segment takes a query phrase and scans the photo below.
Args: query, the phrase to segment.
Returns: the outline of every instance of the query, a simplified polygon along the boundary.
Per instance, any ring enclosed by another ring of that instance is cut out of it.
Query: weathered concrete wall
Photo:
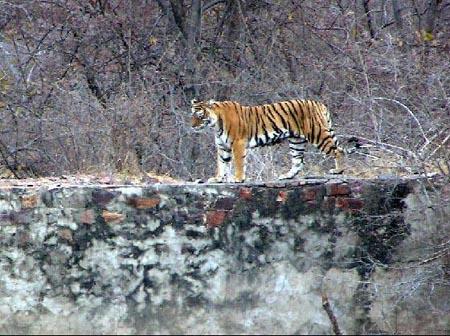
[[[434,312],[422,311],[411,304],[428,294],[417,291],[399,302],[397,285],[405,276],[414,280],[418,270],[391,267],[409,258],[417,248],[424,226],[433,231],[433,214],[423,212],[430,207],[421,197],[426,188],[420,180],[344,180],[310,179],[288,184],[278,183],[259,185],[192,185],[100,186],[22,188],[3,188],[0,193],[0,333],[284,333],[332,333],[331,324],[322,306],[321,294],[327,294],[340,327],[344,333],[413,332],[449,333],[450,327],[448,312],[449,292],[438,287],[440,300]],[[445,185],[438,190],[449,191]]]

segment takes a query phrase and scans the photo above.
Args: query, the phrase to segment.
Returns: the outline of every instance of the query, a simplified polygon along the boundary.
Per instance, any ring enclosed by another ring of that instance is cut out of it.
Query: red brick
[[[309,201],[316,200],[321,193],[323,189],[322,190],[322,186],[311,186],[309,187],[304,187],[302,190],[302,199],[305,201]]]
[[[159,205],[160,201],[160,199],[156,197],[151,198],[137,197],[133,197],[128,200],[128,203],[132,206],[138,209],[144,209],[153,208]]]
[[[336,206],[339,208],[346,210],[360,210],[364,205],[363,201],[354,198],[338,197],[340,198],[336,198]]]
[[[215,210],[213,211],[208,211],[206,214],[206,218],[205,220],[207,229],[208,228],[212,228],[220,226],[224,222],[228,215],[228,211],[222,210]]]
[[[282,191],[279,192],[277,197],[276,201],[281,203],[285,203],[287,199],[288,195],[288,193],[287,192],[282,190]]]
[[[332,196],[349,195],[351,194],[351,190],[349,186],[347,184],[335,183],[330,183],[326,185],[327,193],[328,196]]]
[[[348,200],[349,204],[349,208],[351,209],[358,210],[362,209],[364,206],[364,202],[362,200],[353,198],[349,198]]]
[[[115,223],[124,221],[125,215],[120,213],[114,212],[112,212],[104,210],[102,213],[102,217],[103,217],[106,223]]]
[[[240,188],[239,193],[240,198],[247,200],[250,200],[252,196],[252,192],[251,188],[250,188],[242,187],[244,188]]]
[[[34,208],[37,206],[38,202],[38,196],[33,194],[31,195],[24,195],[20,198],[21,200],[22,209],[23,208]]]

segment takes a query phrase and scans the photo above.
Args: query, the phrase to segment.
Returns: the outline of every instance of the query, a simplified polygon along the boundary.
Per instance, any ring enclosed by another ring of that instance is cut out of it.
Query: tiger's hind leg
[[[344,152],[342,148],[338,147],[337,148],[333,150],[333,154],[335,162],[335,168],[330,170],[329,173],[332,174],[341,174],[344,172],[344,168],[342,167],[342,163],[344,155]]]
[[[304,164],[304,157],[305,145],[307,141],[303,136],[298,138],[288,138],[289,144],[290,153],[292,160],[292,165],[290,171],[285,174],[280,175],[278,179],[291,179],[297,175],[303,168]]]
[[[344,151],[339,145],[338,141],[333,131],[330,127],[330,129],[322,131],[320,139],[318,144],[315,143],[319,150],[327,155],[334,157],[335,164],[335,168],[329,171],[330,174],[342,174],[344,170],[342,164],[343,163]]]

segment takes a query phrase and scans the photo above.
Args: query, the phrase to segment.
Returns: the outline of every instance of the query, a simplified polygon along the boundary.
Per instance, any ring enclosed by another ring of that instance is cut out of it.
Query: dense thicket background
[[[257,104],[292,98],[308,98],[323,101],[331,110],[338,136],[346,146],[363,145],[347,158],[348,174],[361,176],[439,172],[449,175],[450,149],[450,0],[91,0],[0,0],[0,177],[30,177],[67,174],[105,173],[135,176],[144,171],[186,180],[203,179],[215,173],[214,135],[193,133],[189,124],[189,99],[234,99],[246,104]],[[449,302],[436,306],[435,299],[448,292],[450,261],[448,194],[435,201],[427,194],[428,208],[417,211],[429,233],[417,238],[417,249],[411,252],[418,260],[405,265],[404,270],[413,272],[413,276],[391,287],[400,302],[424,290],[429,301],[420,303],[423,310],[438,316],[448,316]],[[271,179],[290,166],[286,145],[252,150],[248,157],[250,178],[256,180]],[[314,150],[307,153],[306,174],[324,173],[334,163]]]
[[[3,173],[18,177],[87,172],[151,171],[187,180],[207,177],[215,172],[213,134],[194,134],[189,127],[189,100],[194,97],[202,99],[234,99],[247,104],[265,103],[288,98],[306,98],[319,99],[328,105],[333,114],[337,132],[343,142],[355,136],[360,143],[372,146],[350,156],[351,173],[364,176],[368,172],[410,173],[426,169],[448,171],[450,126],[450,2],[445,0],[343,0],[339,1],[255,0],[0,0],[0,163]],[[271,178],[278,174],[280,164],[287,170],[289,163],[286,146],[252,151],[248,158],[250,176],[255,179]],[[307,168],[308,173],[321,172],[333,163],[313,150],[306,156],[312,163]]]

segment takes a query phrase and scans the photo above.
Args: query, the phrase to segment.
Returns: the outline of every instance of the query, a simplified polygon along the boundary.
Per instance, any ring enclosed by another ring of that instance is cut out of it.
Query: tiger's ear
[[[191,101],[191,105],[192,105],[198,102],[196,99],[192,99]]]

